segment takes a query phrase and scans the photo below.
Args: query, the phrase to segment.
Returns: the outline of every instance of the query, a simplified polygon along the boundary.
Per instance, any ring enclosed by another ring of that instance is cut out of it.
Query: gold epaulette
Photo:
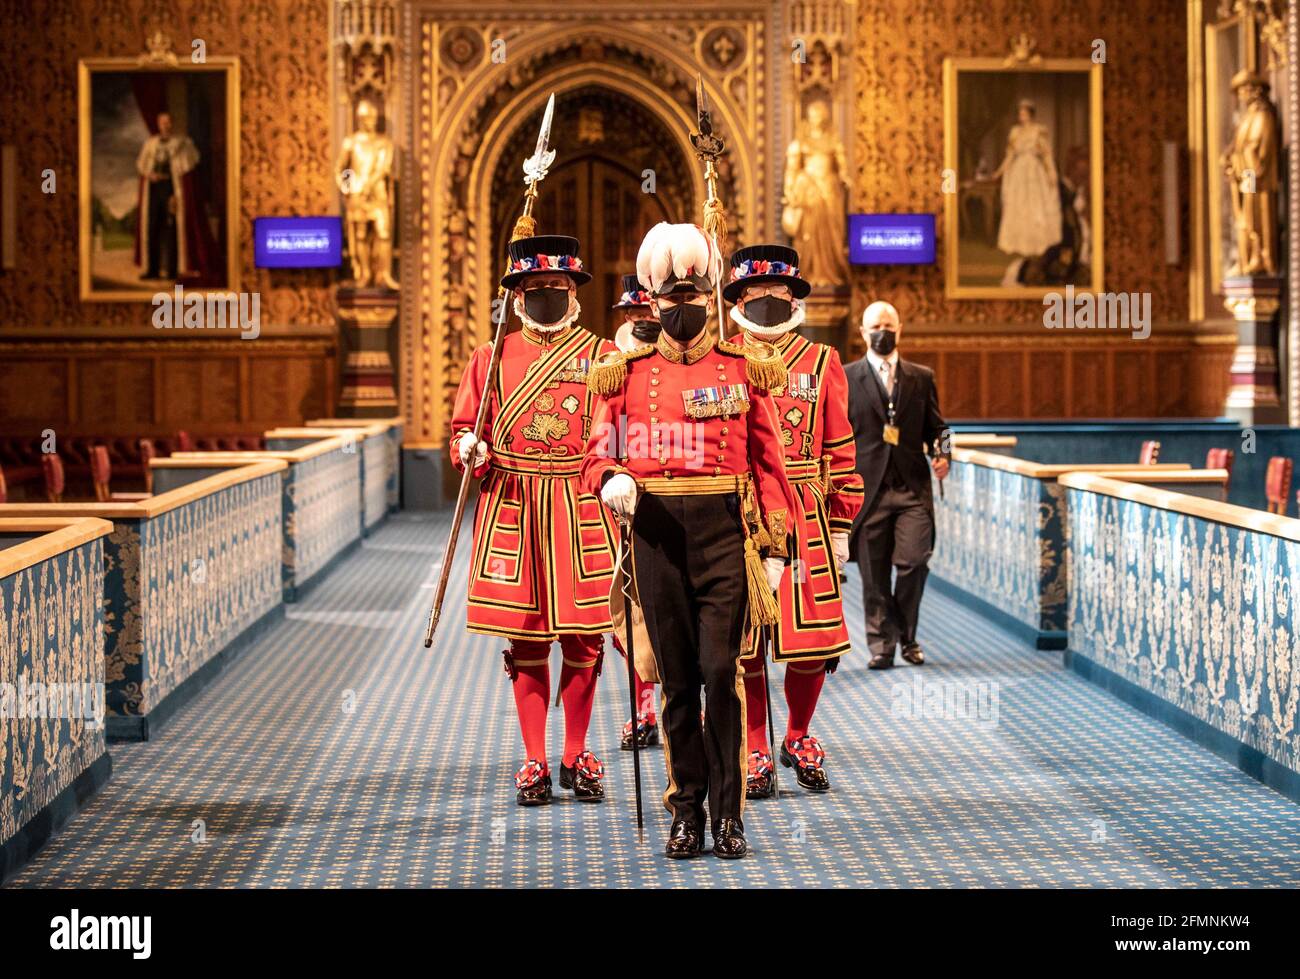
[[[726,353],[744,357],[746,361],[746,374],[748,382],[754,387],[766,391],[784,387],[787,383],[788,372],[781,355],[773,345],[752,339],[738,344],[723,340],[718,341],[717,348]]]
[[[609,351],[599,356],[588,371],[587,383],[590,391],[601,396],[610,396],[620,391],[626,380],[628,362],[650,355],[655,349],[653,345],[647,345],[629,352]]]

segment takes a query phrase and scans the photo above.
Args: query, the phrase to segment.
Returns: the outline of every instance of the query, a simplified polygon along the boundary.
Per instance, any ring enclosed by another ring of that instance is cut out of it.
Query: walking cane
[[[638,732],[639,726],[639,712],[636,694],[636,675],[634,661],[634,627],[632,613],[632,578],[630,568],[630,522],[626,516],[620,515],[620,587],[623,597],[625,620],[625,649],[627,664],[627,674],[632,723],[632,746],[638,839],[643,842],[644,832],[640,756]]]
[[[777,750],[774,734],[774,728],[768,666],[767,660],[771,642],[771,626],[762,626],[760,631],[761,643],[759,654],[762,659],[762,665],[765,693],[767,730],[769,741],[775,755]],[[779,799],[779,787],[777,774],[779,767],[779,754],[772,761],[772,797]]]

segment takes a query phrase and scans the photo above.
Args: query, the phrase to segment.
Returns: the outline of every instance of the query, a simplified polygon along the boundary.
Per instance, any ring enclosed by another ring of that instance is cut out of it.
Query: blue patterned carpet
[[[873,674],[858,651],[829,680],[814,729],[828,749],[833,792],[814,798],[785,779],[781,799],[751,804],[745,817],[753,852],[747,860],[672,862],[659,855],[669,819],[657,801],[664,781],[661,751],[644,754],[648,824],[644,844],[634,832],[631,756],[616,749],[627,698],[620,659],[608,656],[593,722],[592,747],[605,760],[610,801],[598,806],[577,804],[565,793],[540,811],[516,808],[511,775],[523,758],[497,641],[465,634],[454,612],[444,620],[438,651],[427,653],[419,642],[448,517],[398,515],[381,528],[149,743],[115,745],[113,780],[8,886],[327,887],[732,887],[736,886],[1115,887],[1297,886],[1300,882],[1300,808],[1219,759],[1063,669],[1058,653],[1038,652],[933,590],[926,599],[922,636],[931,664]],[[986,710],[962,720],[943,708],[943,696],[984,690]],[[864,648],[856,569],[848,586],[855,648]],[[466,537],[447,607],[464,601]],[[552,744],[557,752],[563,733],[559,711],[552,711]],[[911,709],[919,680],[923,708]]]

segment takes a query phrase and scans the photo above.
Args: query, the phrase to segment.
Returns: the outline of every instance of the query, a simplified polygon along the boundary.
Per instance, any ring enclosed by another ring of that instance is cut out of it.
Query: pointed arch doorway
[[[578,293],[583,310],[579,323],[598,335],[613,336],[611,307],[621,295],[621,274],[635,271],[636,254],[645,232],[658,221],[695,221],[690,163],[660,119],[633,97],[595,86],[570,93],[556,103],[552,143],[558,148],[557,159],[541,188],[536,213],[538,234],[566,234],[579,238],[582,260],[594,278]],[[492,179],[492,225],[496,256],[503,256],[519,209],[523,187],[520,164],[532,151],[542,112],[540,108],[523,119],[511,135]]]

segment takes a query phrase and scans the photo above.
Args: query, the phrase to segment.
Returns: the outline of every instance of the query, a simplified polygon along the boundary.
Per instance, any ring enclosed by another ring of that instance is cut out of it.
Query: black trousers
[[[856,557],[862,577],[868,646],[872,655],[893,655],[897,646],[915,642],[918,617],[934,541],[934,515],[931,501],[903,486],[893,488],[881,486],[856,534]]]
[[[175,217],[170,208],[173,197],[173,188],[171,178],[148,184],[149,202],[149,212],[146,278],[157,278],[176,279],[178,274],[178,261]]]
[[[693,819],[704,825],[706,798],[714,829],[721,818],[741,818],[746,775],[745,700],[739,654],[747,602],[744,568],[744,539],[737,495],[662,496],[646,493],[638,503],[633,522],[633,555],[635,580],[662,684],[662,719],[669,784],[663,800],[675,818]],[[704,689],[705,719],[702,727],[700,717],[700,686]]]

